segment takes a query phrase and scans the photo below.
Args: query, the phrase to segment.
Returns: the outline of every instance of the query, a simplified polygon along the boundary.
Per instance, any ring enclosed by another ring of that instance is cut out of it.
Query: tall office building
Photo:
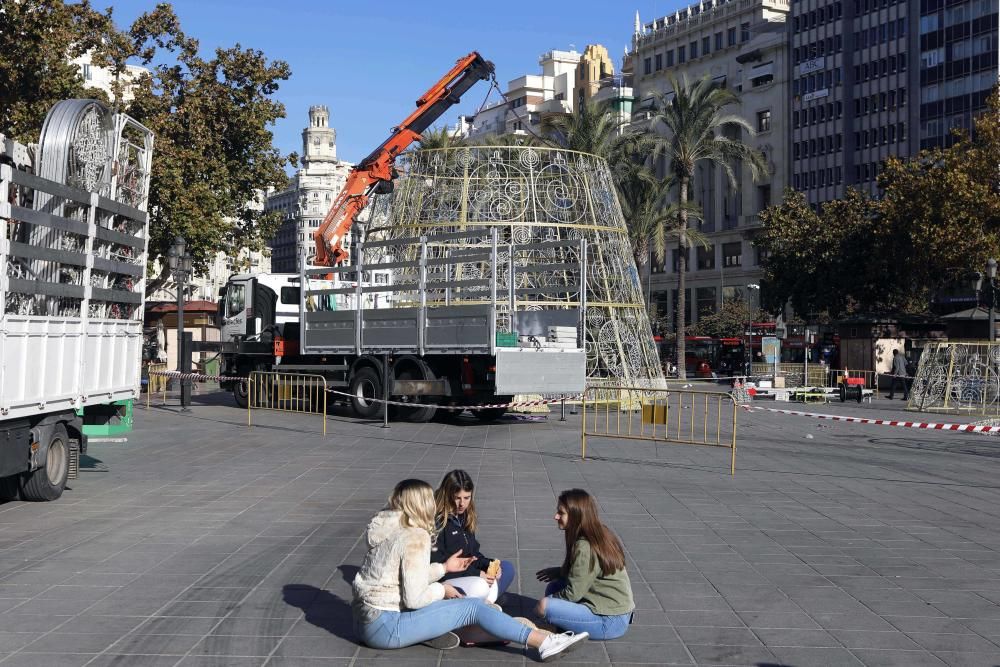
[[[968,0],[961,2],[938,0],[921,0],[919,24],[920,148],[948,145],[954,141],[953,128],[972,130],[974,117],[985,110],[987,98],[998,79],[998,35],[1000,31],[1000,4],[995,0]]]
[[[814,205],[843,196],[847,186],[878,195],[877,178],[888,156],[912,157],[922,148],[951,143],[951,128],[971,128],[973,115],[983,111],[987,97],[998,76],[998,0],[797,0],[792,3],[792,183]]]
[[[719,166],[706,163],[697,164],[692,193],[704,216],[697,228],[707,239],[708,246],[689,247],[686,287],[687,322],[695,322],[700,316],[714,312],[726,301],[758,298],[756,290],[747,294],[747,286],[760,280],[760,257],[752,242],[759,225],[758,213],[780,197],[787,184],[787,161],[788,75],[787,0],[705,0],[643,25],[637,19],[632,52],[634,96],[633,123],[647,124],[654,92],[672,96],[669,75],[694,81],[706,76],[737,94],[739,101],[724,111],[744,117],[756,131],[752,138],[733,126],[726,130],[730,138],[741,139],[764,154],[768,171],[754,183],[747,167],[737,168],[734,185]],[[660,313],[674,313],[677,296],[679,249],[671,242],[666,266],[654,266],[648,289]],[[663,161],[657,167],[661,175],[667,167]]]

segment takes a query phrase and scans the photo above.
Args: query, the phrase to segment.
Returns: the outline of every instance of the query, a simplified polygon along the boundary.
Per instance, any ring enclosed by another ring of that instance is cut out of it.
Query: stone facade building
[[[272,269],[276,272],[296,272],[301,249],[305,250],[308,263],[316,256],[313,234],[318,228],[344,185],[353,165],[337,159],[336,142],[336,130],[329,125],[329,109],[325,106],[311,106],[309,112],[309,126],[303,130],[302,166],[281,191],[272,191],[267,194],[265,210],[278,210],[285,217],[276,235],[269,244],[272,250]],[[349,249],[352,238],[344,244]]]
[[[699,315],[714,312],[727,300],[747,300],[747,285],[759,282],[761,259],[752,242],[759,225],[757,213],[779,198],[787,184],[787,131],[782,121],[788,118],[789,74],[787,30],[788,0],[707,0],[643,25],[637,20],[633,43],[634,123],[648,123],[654,93],[671,94],[668,75],[693,81],[705,76],[738,94],[741,102],[726,110],[745,118],[757,131],[754,137],[734,135],[764,153],[768,172],[755,183],[746,167],[736,169],[736,185],[731,185],[722,169],[710,164],[698,164],[693,184],[694,199],[702,209],[704,220],[697,228],[707,239],[710,246],[689,248],[687,286],[687,322],[696,322]],[[674,243],[664,266],[653,265],[648,288],[660,314],[672,313],[677,299],[678,249]],[[661,175],[668,167],[662,159],[656,168]],[[757,300],[757,290],[750,290],[750,298]]]

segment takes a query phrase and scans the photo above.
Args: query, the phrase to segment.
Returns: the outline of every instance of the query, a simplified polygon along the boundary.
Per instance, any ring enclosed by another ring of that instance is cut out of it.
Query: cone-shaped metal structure
[[[437,254],[470,253],[470,262],[458,266],[452,281],[478,277],[483,268],[475,259],[475,246],[489,244],[492,230],[498,230],[500,244],[514,250],[507,266],[497,271],[498,292],[516,289],[518,310],[546,309],[585,305],[588,372],[592,384],[602,382],[638,386],[662,385],[663,378],[621,209],[606,161],[591,155],[542,147],[488,147],[484,146],[414,151],[397,160],[401,174],[392,197],[381,197],[374,205],[365,240],[372,241],[482,229],[483,235],[479,240],[456,239],[456,244],[436,249]],[[388,261],[387,253],[397,260],[412,259],[417,248],[401,246],[366,250],[365,263]],[[580,239],[586,239],[588,272],[585,299],[580,302],[579,281],[566,268],[579,261]],[[549,242],[541,251],[517,252],[519,245]],[[478,296],[453,289],[451,300],[472,300]],[[413,281],[413,277],[401,273],[412,269],[400,269],[397,282]],[[509,284],[512,265],[515,285]]]

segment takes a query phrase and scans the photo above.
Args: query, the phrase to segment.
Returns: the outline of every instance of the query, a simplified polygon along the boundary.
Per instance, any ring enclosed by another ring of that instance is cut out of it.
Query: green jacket
[[[629,577],[623,568],[607,576],[602,575],[599,561],[593,554],[588,542],[581,538],[575,544],[573,558],[568,575],[566,587],[553,595],[553,597],[582,604],[598,615],[610,616],[627,614],[635,609]]]

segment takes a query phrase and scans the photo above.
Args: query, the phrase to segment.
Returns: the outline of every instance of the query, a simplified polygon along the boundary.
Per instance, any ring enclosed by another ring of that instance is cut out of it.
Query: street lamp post
[[[990,257],[987,261],[985,277],[987,277],[990,290],[990,302],[988,314],[988,335],[990,343],[996,341],[995,321],[996,295],[996,284],[995,280],[997,273],[997,268],[998,264],[996,259]],[[976,272],[973,277],[973,286],[976,292],[976,305],[978,310],[979,302],[979,298],[983,285],[984,274],[981,272]]]
[[[752,299],[751,291],[760,289],[759,284],[746,284],[747,292],[748,320],[748,329],[747,352],[745,355],[746,365],[745,373],[748,378],[752,375],[752,362],[753,358],[752,351],[752,343],[753,331],[752,326],[753,322]]]
[[[192,270],[192,257],[186,253],[186,242],[181,236],[177,236],[168,251],[168,264],[176,285],[177,305],[178,372],[183,373],[191,373],[191,361],[190,350],[184,345],[184,306],[186,286]],[[180,382],[181,396],[180,402],[182,411],[188,411],[191,401],[191,380],[183,377]]]

